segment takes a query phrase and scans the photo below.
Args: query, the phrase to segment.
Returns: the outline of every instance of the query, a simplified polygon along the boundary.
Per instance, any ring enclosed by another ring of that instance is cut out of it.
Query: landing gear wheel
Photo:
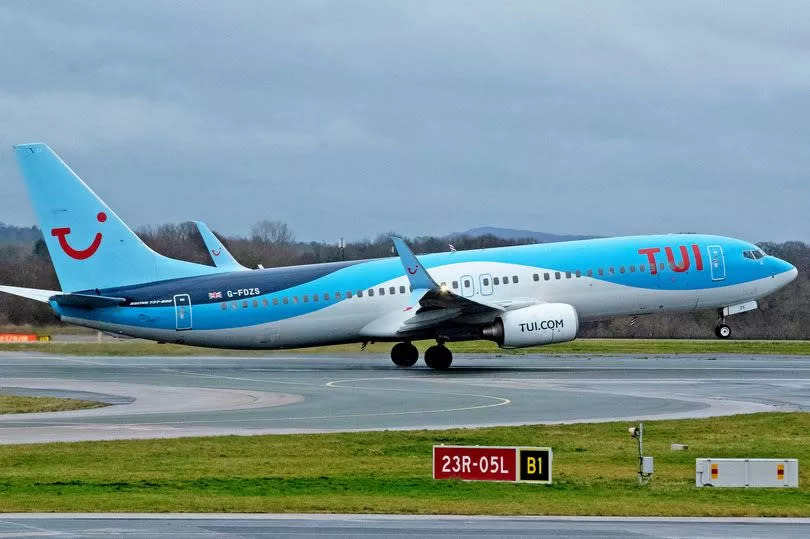
[[[724,324],[719,324],[715,329],[715,333],[718,338],[725,339],[729,338],[731,335],[731,329],[728,325]]]
[[[395,345],[391,351],[391,358],[395,365],[399,367],[411,367],[418,361],[418,350],[414,345],[408,342],[403,342]]]
[[[434,345],[426,350],[424,358],[427,366],[437,370],[444,370],[449,368],[452,362],[452,353],[449,349],[442,345]]]

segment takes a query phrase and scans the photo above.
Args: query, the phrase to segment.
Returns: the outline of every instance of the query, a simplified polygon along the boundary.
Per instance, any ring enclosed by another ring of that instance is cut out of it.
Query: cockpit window
[[[750,259],[754,260],[758,260],[766,256],[764,252],[758,249],[756,250],[743,251],[743,256]]]

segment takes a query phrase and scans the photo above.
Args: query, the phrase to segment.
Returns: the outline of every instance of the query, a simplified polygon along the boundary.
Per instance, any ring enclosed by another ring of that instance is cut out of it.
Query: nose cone
[[[788,262],[774,257],[773,277],[778,281],[778,285],[780,288],[790,283],[796,279],[798,274],[797,268]]]

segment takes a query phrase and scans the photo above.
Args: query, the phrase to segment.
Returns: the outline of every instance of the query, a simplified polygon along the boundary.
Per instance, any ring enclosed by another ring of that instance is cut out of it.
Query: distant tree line
[[[347,242],[343,249],[336,243],[296,241],[293,231],[284,222],[264,220],[254,224],[248,237],[229,237],[217,235],[238,261],[248,267],[273,267],[393,256],[391,233],[380,234],[376,238]],[[800,270],[797,280],[780,291],[761,300],[758,309],[728,318],[736,339],[810,339],[810,246],[802,242],[792,241],[783,243],[761,243],[760,247],[768,253],[791,262]],[[0,224],[0,284],[58,290],[58,282],[40,231],[35,227],[21,228]],[[579,336],[590,337],[665,338],[712,338],[718,315],[713,310],[694,313],[669,313],[620,318],[584,324]],[[150,248],[167,256],[211,265],[211,259],[194,224],[188,223],[167,224],[139,229],[137,233]],[[447,252],[451,243],[456,250],[464,250],[536,243],[531,239],[503,239],[492,235],[474,236],[459,235],[451,237],[418,236],[407,240],[417,254]],[[0,324],[54,324],[58,322],[46,305],[0,293]]]

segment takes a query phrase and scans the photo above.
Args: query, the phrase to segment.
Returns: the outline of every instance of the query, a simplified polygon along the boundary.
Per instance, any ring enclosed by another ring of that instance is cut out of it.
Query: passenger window
[[[309,296],[307,295],[303,295],[302,298],[304,303],[308,303],[309,299]]]
[[[465,288],[469,288],[471,285],[471,284],[470,280],[466,279],[465,278],[464,283]]]
[[[351,299],[353,296],[352,291],[347,291],[346,294],[346,298]]]
[[[588,269],[587,272],[587,276],[589,277],[593,277],[593,271],[592,269]]]
[[[409,287],[409,292],[413,292],[413,290],[414,290],[412,285],[410,286]]]
[[[362,298],[363,296],[363,292],[362,290],[358,290],[357,292],[357,296],[358,298]]]
[[[612,276],[613,275],[615,274],[615,270],[614,267],[609,267],[608,272],[608,274]]]
[[[495,285],[499,285],[500,283],[500,279],[498,277],[494,277],[493,280],[493,284]]]
[[[248,307],[248,302],[247,300],[243,300],[242,303],[242,307],[243,309]]]
[[[544,280],[546,280],[546,281],[550,280],[550,275],[547,271],[545,274],[544,272]]]
[[[278,305],[279,303],[279,299],[276,297],[274,297],[272,301],[273,306],[274,305]]]
[[[319,295],[317,294],[313,294],[313,302],[318,302],[319,300]]]
[[[340,300],[341,298],[341,292],[337,291],[339,292],[335,292],[335,296],[334,294],[335,300]]]
[[[285,304],[285,305],[289,303],[288,297],[284,296],[282,300],[283,304]]]
[[[509,283],[509,279],[508,276],[504,276],[502,280],[504,285]]]
[[[573,276],[572,275],[571,272],[566,271],[565,274],[566,278],[569,279]]]
[[[517,284],[519,282],[518,279],[518,275],[517,277],[516,275],[512,277],[512,282],[513,284]]]
[[[629,269],[630,273],[634,273],[635,271],[635,265],[631,265],[630,267],[629,265]]]
[[[381,287],[379,289],[379,295],[381,296],[385,295],[385,289]]]
[[[639,272],[644,273],[646,269],[646,266],[644,264],[640,264],[642,265],[639,265]]]
[[[576,270],[575,272],[575,276],[578,278],[579,278],[583,275],[582,274],[580,270]]]
[[[399,287],[399,291],[401,294],[405,294],[406,290],[404,285],[402,285]]]
[[[323,300],[325,301],[329,301],[329,293],[324,293],[323,296]]]
[[[292,299],[292,300],[294,304],[298,304],[299,300],[297,296],[293,296]]]
[[[374,295],[374,291],[373,289],[369,289],[368,291],[368,295],[369,297],[373,297]]]
[[[223,310],[227,310],[227,303],[221,303],[221,309]]]
[[[534,275],[533,273],[533,279],[535,282],[539,281],[539,276],[536,272]]]
[[[623,274],[625,273],[625,268],[624,266],[620,266],[620,273]]]
[[[559,280],[560,278],[561,280],[561,273],[559,272],[555,272],[555,279]]]
[[[268,299],[267,298],[263,298],[262,301],[263,307],[267,308],[269,305]]]
[[[598,268],[598,276],[604,276],[604,269],[602,268]]]
[[[258,308],[259,304],[258,305],[258,300],[254,299],[253,302],[253,306],[254,308]]]
[[[664,264],[663,262],[659,264],[660,270],[665,270],[665,262]]]
[[[454,289],[458,289],[458,281],[452,281],[452,288]]]
[[[232,309],[235,310],[238,308],[238,303],[234,301],[231,305]]]
[[[482,281],[483,285],[485,286],[489,286],[489,278],[484,278]]]
[[[389,293],[390,295],[394,295],[396,292],[396,288],[393,286],[392,285],[389,289]]]

